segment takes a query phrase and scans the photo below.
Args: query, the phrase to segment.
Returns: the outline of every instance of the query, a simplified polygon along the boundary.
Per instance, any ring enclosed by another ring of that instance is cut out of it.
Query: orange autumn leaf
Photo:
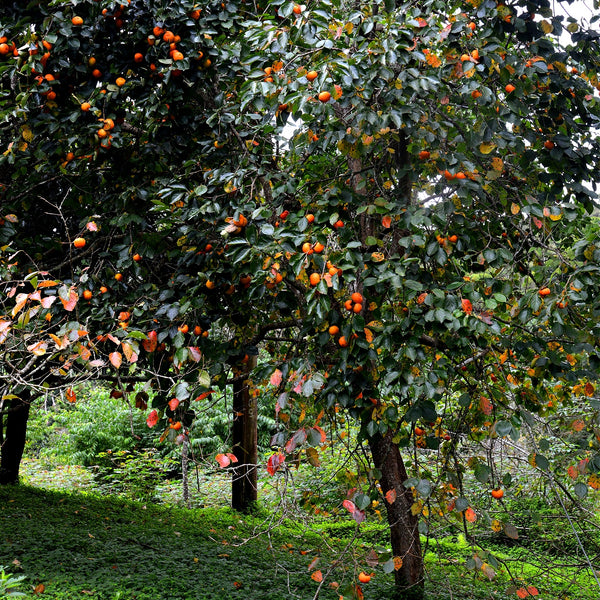
[[[391,216],[387,215],[382,217],[382,226],[385,228],[390,228],[391,226],[392,220]]]
[[[516,593],[518,597],[522,599],[539,595],[539,591],[533,586],[529,586],[521,588],[516,592]]]
[[[593,396],[595,390],[594,385],[589,382],[587,383],[586,384],[584,390],[585,395],[589,397]]]
[[[461,302],[461,306],[463,311],[467,314],[472,314],[473,310],[472,302],[468,299],[462,299]]]
[[[110,353],[108,357],[112,365],[117,369],[119,369],[122,363],[122,356],[120,352],[115,351],[115,352]]]
[[[470,507],[466,509],[465,514],[465,518],[468,522],[473,523],[477,522],[477,516],[474,510]]]
[[[66,391],[65,394],[68,401],[68,402],[73,403],[77,402],[76,401],[76,395],[73,389],[69,387]]]
[[[73,311],[76,305],[79,298],[78,295],[72,287],[69,291],[69,295],[68,299],[64,299],[61,295],[60,299],[62,303],[65,310],[69,312]]]
[[[369,344],[372,343],[374,338],[373,334],[371,330],[367,328],[364,328],[365,338],[366,340]]]
[[[311,574],[311,580],[312,578],[315,582],[319,583],[323,581],[323,576],[321,571],[319,570],[318,570]]]
[[[488,415],[492,414],[493,410],[493,406],[491,402],[487,397],[481,395],[479,405],[480,409],[483,414]]]
[[[397,497],[397,493],[396,493],[395,489],[391,489],[386,492],[385,497],[386,501],[390,504],[394,503]]]

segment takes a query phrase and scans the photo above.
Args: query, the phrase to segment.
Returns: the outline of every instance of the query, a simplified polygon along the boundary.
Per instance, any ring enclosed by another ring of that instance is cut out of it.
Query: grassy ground
[[[79,469],[45,471],[28,466],[29,480],[45,487],[15,486],[0,488],[0,564],[28,578],[21,588],[31,599],[40,597],[67,600],[85,598],[108,600],[223,600],[236,599],[255,600],[313,599],[320,585],[310,577],[319,568],[325,577],[318,596],[325,600],[351,597],[351,588],[360,570],[376,572],[371,582],[361,585],[365,600],[379,600],[391,597],[392,579],[379,568],[369,568],[365,560],[370,549],[387,544],[385,526],[368,522],[362,525],[350,550],[347,545],[356,532],[352,523],[325,520],[317,523],[277,517],[275,513],[262,508],[253,516],[241,516],[226,508],[183,509],[172,505],[145,504],[86,492],[93,486]],[[503,568],[491,582],[480,571],[468,571],[464,564],[474,551],[462,538],[445,538],[431,546],[426,558],[428,600],[514,600],[517,596]],[[501,547],[495,556],[507,561],[513,575],[526,583],[535,583],[543,600],[598,600],[598,589],[588,574],[563,568],[555,573],[542,572],[545,566],[543,554],[536,561],[541,567],[529,566],[528,555]],[[318,565],[308,569],[315,558],[319,558]]]

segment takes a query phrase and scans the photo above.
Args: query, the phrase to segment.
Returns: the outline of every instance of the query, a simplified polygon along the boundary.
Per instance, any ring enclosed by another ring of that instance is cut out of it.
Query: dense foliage
[[[287,2],[111,2],[13,4],[3,15],[0,49],[0,107],[2,223],[0,228],[3,316],[0,320],[4,403],[25,389],[68,385],[81,378],[103,378],[127,396],[134,381],[148,385],[132,401],[145,410],[151,386],[157,391],[147,423],[164,427],[163,437],[183,442],[199,402],[212,402],[231,382],[243,383],[253,397],[261,386],[271,391],[279,420],[291,427],[267,465],[273,474],[289,454],[301,450],[316,465],[325,439],[321,412],[346,411],[360,422],[363,438],[368,439],[392,530],[397,586],[420,590],[422,575],[416,519],[433,509],[463,523],[477,519],[463,484],[466,470],[491,488],[510,486],[514,473],[502,471],[483,450],[466,457],[458,451],[468,439],[489,446],[534,429],[543,434],[529,446],[528,467],[552,473],[547,441],[537,423],[574,401],[585,403],[587,415],[573,428],[587,440],[572,456],[573,491],[580,498],[599,483],[600,457],[596,434],[600,248],[594,211],[599,161],[598,52],[593,24],[556,14],[547,0],[394,3],[334,1],[302,6]],[[406,472],[398,448],[429,449],[440,459],[436,468]],[[359,522],[370,496],[358,489],[345,505]],[[249,373],[260,345],[269,358]]]

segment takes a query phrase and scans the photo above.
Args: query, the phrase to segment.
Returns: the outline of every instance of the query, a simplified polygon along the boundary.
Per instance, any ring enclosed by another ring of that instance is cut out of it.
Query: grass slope
[[[326,522],[310,529],[297,521],[277,521],[264,509],[254,516],[241,516],[227,508],[189,510],[161,505],[145,505],[119,498],[50,490],[24,486],[0,486],[0,565],[10,565],[10,570],[28,576],[21,589],[30,598],[121,600],[311,600],[319,585],[309,576],[320,568],[326,577],[319,596],[322,600],[350,598],[349,589],[360,570],[376,571],[372,582],[362,586],[365,600],[389,599],[393,590],[392,579],[379,568],[371,569],[365,564],[365,556],[372,547],[386,544],[385,526],[366,523],[361,526],[359,536],[351,550],[345,551],[348,542],[356,532],[351,524]],[[442,540],[426,557],[428,600],[513,600],[517,597],[506,576],[501,571],[493,581],[488,581],[482,574],[465,571],[465,561],[474,552],[465,541]],[[560,579],[547,579],[546,585],[540,587],[540,600],[594,600],[599,596],[589,576],[581,573],[572,579],[570,591],[565,592],[564,578],[574,574],[562,573]],[[530,570],[525,562],[506,555],[514,574],[526,580],[541,574]],[[320,556],[318,565],[309,570],[309,563]],[[332,589],[329,584],[334,581],[340,584],[338,589]]]

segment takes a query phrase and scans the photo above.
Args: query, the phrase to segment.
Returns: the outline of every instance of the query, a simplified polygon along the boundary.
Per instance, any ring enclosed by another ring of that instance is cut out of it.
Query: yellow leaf
[[[418,501],[420,502],[415,502],[411,507],[411,512],[413,516],[419,515],[420,514],[423,507],[423,506],[422,502]]]
[[[374,338],[373,334],[370,329],[366,328],[364,328],[364,331],[366,339],[368,343],[372,343]]]
[[[395,557],[393,557],[394,567],[395,570],[399,570],[402,566],[403,565],[403,561],[401,557],[397,556]]]
[[[542,30],[545,34],[549,34],[550,33],[554,30],[553,25],[548,21],[544,20],[540,22],[540,26]]]
[[[29,127],[28,125],[23,125],[22,128],[22,135],[23,139],[27,142],[31,142],[33,139],[33,133]]]
[[[24,141],[20,141],[18,145],[18,149],[21,151],[25,151],[28,147],[28,143]]]
[[[383,253],[379,252],[373,252],[371,256],[371,257],[374,262],[381,262],[385,260],[385,257]]]
[[[518,204],[514,203],[512,203],[511,206],[511,214],[515,215],[519,213],[520,211],[520,207]]]
[[[496,145],[490,142],[485,142],[481,144],[480,143],[479,149],[480,153],[486,155],[492,152],[496,147]]]
[[[344,30],[349,34],[351,34],[353,30],[353,24],[354,23],[350,22],[344,25]]]

